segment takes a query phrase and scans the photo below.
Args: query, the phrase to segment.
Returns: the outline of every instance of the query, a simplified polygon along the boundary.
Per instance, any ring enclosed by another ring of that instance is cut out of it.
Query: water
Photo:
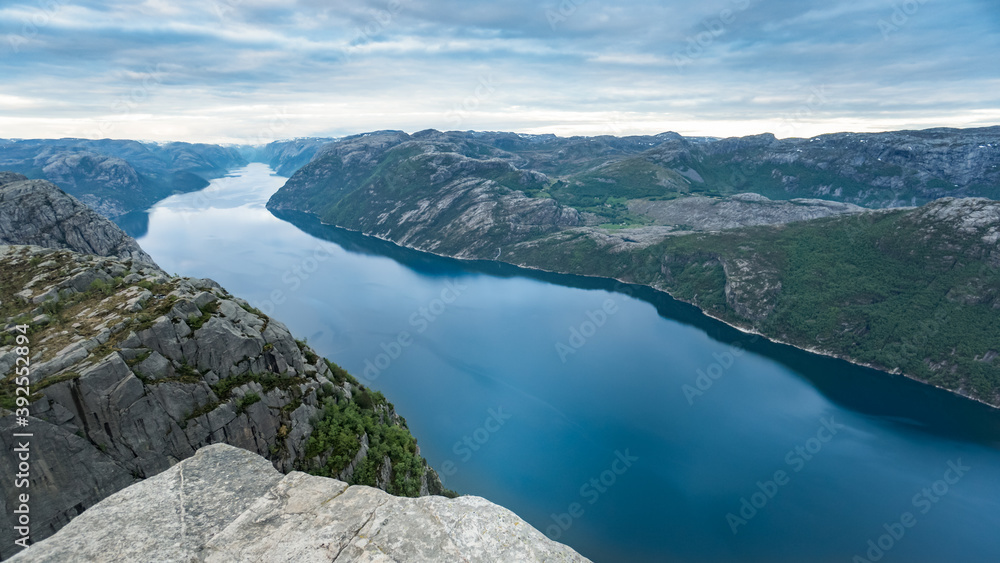
[[[598,562],[647,561],[849,562],[878,557],[884,562],[997,562],[1000,549],[1000,414],[986,407],[910,381],[749,337],[707,318],[693,308],[647,289],[622,287],[602,280],[536,273],[487,262],[467,263],[430,256],[321,224],[301,214],[272,215],[263,205],[285,180],[256,163],[213,182],[205,191],[165,199],[137,223],[148,230],[139,242],[166,270],[187,276],[210,277],[283,322],[320,351],[387,396],[407,420],[425,455],[451,489],[485,497],[514,511],[536,527]]]

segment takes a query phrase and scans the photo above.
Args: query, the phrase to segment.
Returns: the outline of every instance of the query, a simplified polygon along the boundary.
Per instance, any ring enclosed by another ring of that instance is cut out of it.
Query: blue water
[[[1000,555],[1000,413],[924,385],[744,335],[662,294],[602,280],[531,272],[489,262],[461,262],[425,255],[322,224],[302,214],[271,215],[263,205],[285,180],[257,163],[214,182],[202,192],[171,197],[151,210],[141,244],[165,270],[188,276],[210,277],[283,322],[322,353],[386,395],[406,419],[424,454],[450,489],[485,497],[512,510],[537,528],[596,561],[759,562],[997,562]]]

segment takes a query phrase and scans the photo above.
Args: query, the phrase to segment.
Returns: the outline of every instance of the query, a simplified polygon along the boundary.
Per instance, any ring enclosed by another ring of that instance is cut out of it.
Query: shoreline
[[[926,381],[898,370],[890,370],[845,356],[831,351],[797,345],[790,342],[766,335],[754,329],[740,326],[711,313],[697,305],[675,296],[667,290],[649,285],[631,282],[612,277],[588,274],[568,273],[525,264],[517,264],[496,259],[465,258],[443,254],[411,246],[403,245],[382,236],[327,223],[314,213],[291,209],[277,209],[277,211],[294,211],[307,214],[317,219],[320,224],[356,233],[389,243],[401,248],[429,254],[434,256],[466,262],[492,262],[539,272],[562,275],[570,275],[593,279],[613,281],[623,284],[644,287],[663,294],[678,302],[693,306],[704,316],[721,323],[742,333],[761,337],[772,343],[783,345],[808,353],[838,359],[862,367],[868,368],[889,375],[899,375],[912,381],[944,391],[961,398],[981,404],[995,411],[1000,411],[1000,405],[995,405],[974,397]]]

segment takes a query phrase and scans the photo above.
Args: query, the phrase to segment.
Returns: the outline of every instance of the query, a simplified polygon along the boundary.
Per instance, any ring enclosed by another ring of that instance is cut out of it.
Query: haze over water
[[[914,382],[752,338],[702,316],[692,308],[644,288],[617,293],[612,282],[529,272],[491,263],[463,263],[409,251],[292,213],[279,220],[263,206],[285,180],[255,163],[197,193],[172,196],[150,211],[148,232],[138,241],[165,270],[187,276],[210,277],[278,320],[394,403],[447,487],[504,505],[544,532],[598,562],[638,561],[803,563],[865,560],[878,553],[886,563],[996,562],[1000,550],[1000,413],[983,406]]]

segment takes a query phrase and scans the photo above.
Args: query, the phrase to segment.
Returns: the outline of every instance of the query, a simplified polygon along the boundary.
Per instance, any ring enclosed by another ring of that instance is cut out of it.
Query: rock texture
[[[587,562],[569,547],[553,542],[507,510],[478,497],[405,499],[391,496],[379,490],[297,472],[282,476],[265,460],[246,451],[223,444],[203,447],[192,457],[156,476],[119,492],[86,511],[55,536],[32,546],[9,561],[36,563],[144,561],[209,562],[276,561],[315,562],[396,561],[419,562],[455,561],[476,562]]]
[[[23,175],[3,171],[0,175],[0,244],[34,245],[55,248],[64,248],[87,254],[116,257],[128,261],[154,265],[152,258],[141,249],[138,244],[111,221],[101,216],[50,182],[38,180],[29,180]]]
[[[301,210],[301,197],[316,201],[305,210],[319,213],[324,220],[421,250],[467,258],[496,257],[507,244],[586,223],[583,214],[549,199],[527,197],[520,189],[545,184],[548,178],[542,173],[517,169],[501,150],[496,157],[481,154],[480,146],[456,135],[425,132],[410,137],[404,133],[391,131],[370,134],[327,145],[310,164],[297,173],[267,205],[272,210]],[[324,187],[317,191],[317,181]]]
[[[330,455],[323,451],[306,454],[314,423],[331,401],[343,407],[365,391],[354,379],[293,338],[286,327],[233,296],[210,280],[168,277],[157,268],[136,262],[30,246],[0,246],[0,320],[6,325],[0,355],[0,447],[11,452],[14,428],[12,379],[18,350],[9,329],[18,324],[29,324],[32,393],[28,428],[36,435],[31,479],[33,536],[38,540],[52,534],[87,508],[133,482],[156,475],[208,444],[224,442],[267,457],[278,470],[320,463],[312,457]],[[0,557],[14,551],[10,510],[0,512]],[[421,458],[420,489],[423,494],[444,492],[435,474]],[[405,430],[405,424],[387,403],[365,405],[376,417]],[[15,457],[1,456],[0,471],[13,476]],[[379,459],[372,462],[391,477],[396,473],[393,462]],[[11,507],[15,492],[4,482],[2,502]],[[352,436],[366,446],[366,436]],[[409,476],[416,469],[411,465],[404,469]],[[388,477],[377,484],[389,486]]]
[[[697,196],[665,201],[636,200],[629,202],[629,209],[635,213],[652,218],[660,225],[676,225],[691,231],[714,231],[753,226],[791,223],[842,214],[864,212],[865,208],[851,204],[815,199],[794,199],[787,201],[774,201],[759,194],[747,193],[724,198],[710,198]]]

